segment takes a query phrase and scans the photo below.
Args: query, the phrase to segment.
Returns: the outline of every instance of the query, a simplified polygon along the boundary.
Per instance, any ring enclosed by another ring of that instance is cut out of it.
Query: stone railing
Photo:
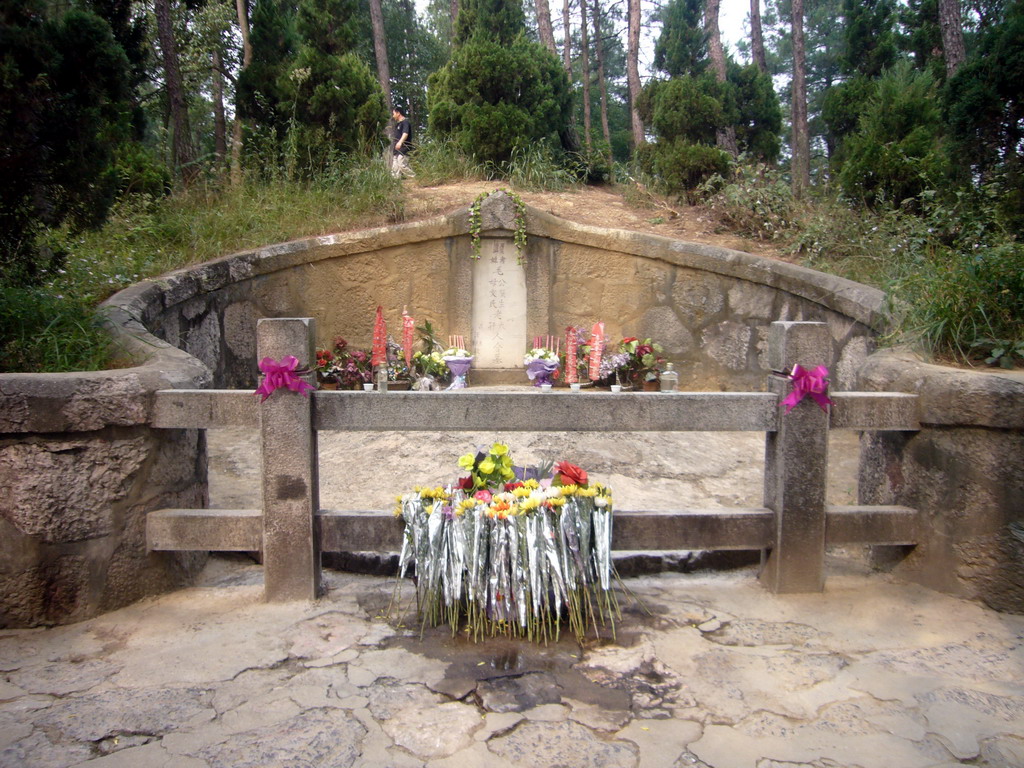
[[[769,336],[769,359],[773,369],[766,393],[635,393],[505,392],[408,393],[318,392],[307,398],[282,390],[261,403],[246,391],[165,391],[157,393],[154,426],[178,429],[244,425],[260,427],[263,475],[263,510],[209,510],[170,508],[149,513],[146,538],[152,550],[260,550],[263,555],[266,594],[269,600],[312,599],[319,593],[320,552],[399,548],[400,524],[391,513],[320,510],[316,434],[317,430],[678,431],[760,431],[766,434],[764,507],[723,510],[683,510],[675,512],[616,511],[613,547],[639,550],[760,549],[765,553],[761,579],[774,592],[821,591],[824,583],[824,555],[826,546],[852,543],[914,545],[918,535],[918,511],[901,505],[830,507],[825,504],[829,428],[916,431],[916,395],[850,392],[832,393],[834,404],[827,412],[808,399],[783,416],[779,404],[791,387],[787,372],[796,364],[813,368],[829,348],[828,328],[822,323],[776,322]],[[267,319],[258,323],[259,356],[277,359],[293,354],[304,367],[313,359],[313,321],[309,319]]]

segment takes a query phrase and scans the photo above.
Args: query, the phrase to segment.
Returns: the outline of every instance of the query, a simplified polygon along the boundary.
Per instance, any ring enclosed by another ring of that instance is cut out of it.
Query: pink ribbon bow
[[[299,361],[296,357],[289,355],[282,358],[280,362],[268,357],[262,359],[259,363],[259,370],[265,374],[264,380],[254,394],[262,395],[261,402],[265,401],[276,389],[283,388],[298,392],[308,397],[308,392],[316,388],[299,378],[293,373],[298,366]]]
[[[824,366],[820,365],[809,371],[798,364],[794,364],[790,377],[793,383],[793,391],[783,399],[780,405],[785,406],[787,415],[805,396],[810,396],[824,411],[832,402],[827,395],[829,370]]]

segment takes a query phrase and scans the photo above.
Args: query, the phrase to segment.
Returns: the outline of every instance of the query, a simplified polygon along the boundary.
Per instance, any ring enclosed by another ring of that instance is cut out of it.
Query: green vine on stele
[[[514,242],[517,253],[517,263],[522,265],[527,241],[526,222],[526,207],[524,202],[518,194],[503,188],[499,188],[490,192],[482,192],[469,207],[469,233],[471,237],[472,253],[471,259],[479,259],[481,255],[481,234],[482,228],[481,203],[491,195],[502,191],[513,201],[515,208],[515,221]]]

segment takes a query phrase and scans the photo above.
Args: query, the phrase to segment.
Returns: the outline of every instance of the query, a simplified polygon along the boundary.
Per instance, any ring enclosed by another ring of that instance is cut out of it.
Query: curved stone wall
[[[841,389],[853,388],[856,370],[874,348],[873,338],[883,327],[883,294],[875,289],[793,265],[721,248],[650,235],[578,225],[528,207],[526,221],[528,240],[523,268],[526,272],[528,337],[523,339],[522,352],[533,335],[564,335],[566,326],[604,321],[609,337],[651,337],[663,344],[680,372],[680,385],[692,389],[760,390],[764,385],[766,333],[773,320],[811,320],[828,322],[834,343],[832,359],[821,361],[833,370],[833,384]],[[217,387],[248,387],[255,381],[255,321],[260,317],[316,317],[321,347],[340,335],[357,346],[369,347],[376,306],[383,305],[389,328],[399,328],[403,307],[420,323],[429,319],[442,335],[463,334],[472,349],[471,314],[474,273],[467,210],[449,216],[416,223],[297,241],[230,256],[125,289],[111,301],[139,317],[154,334],[197,357],[212,370]],[[516,226],[513,202],[503,194],[496,194],[482,205],[483,237],[511,239]]]
[[[873,355],[860,372],[861,389],[869,391],[901,391],[919,395],[919,433],[865,433],[862,437],[859,490],[861,504],[900,504],[920,509],[924,517],[920,544],[909,551],[878,548],[874,557],[880,566],[891,567],[903,577],[945,592],[978,599],[998,610],[1024,613],[1024,543],[1012,535],[1008,526],[1013,521],[1024,522],[1024,372],[954,369],[928,364],[905,350],[886,350]]]
[[[127,351],[145,362],[131,369],[74,374],[5,374],[0,377],[0,567],[0,627],[74,622],[152,594],[190,583],[206,558],[191,554],[148,553],[145,544],[145,514],[154,508],[203,505],[206,498],[205,435],[198,430],[156,430],[148,426],[152,393],[163,388],[209,386],[211,373],[192,357],[148,335],[142,326],[119,311],[110,316]]]
[[[473,274],[467,209],[456,214],[419,223],[297,241],[233,255],[132,286],[107,301],[106,323],[137,367],[86,374],[9,374],[0,376],[0,516],[0,627],[75,621],[189,581],[203,558],[145,551],[144,515],[154,508],[203,506],[206,499],[205,444],[202,432],[149,428],[152,393],[163,388],[251,387],[255,379],[255,325],[258,317],[315,316],[323,345],[337,334],[368,347],[376,305],[384,305],[395,328],[403,306],[421,322],[429,318],[442,333],[468,333]],[[750,390],[763,388],[765,333],[772,319],[827,321],[834,343],[831,365],[837,389],[849,389],[882,324],[881,292],[802,268],[733,251],[640,234],[576,225],[528,208],[527,278],[529,334],[562,334],[566,325],[606,321],[608,335],[651,336],[662,342],[678,365],[685,388]],[[511,238],[516,226],[514,208],[506,195],[494,195],[482,205],[483,237]]]

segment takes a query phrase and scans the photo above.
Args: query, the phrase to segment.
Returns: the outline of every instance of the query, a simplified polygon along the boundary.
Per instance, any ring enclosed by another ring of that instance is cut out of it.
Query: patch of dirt
[[[527,205],[565,219],[583,224],[655,234],[681,240],[704,243],[776,259],[787,260],[772,244],[740,237],[723,229],[708,208],[668,200],[650,193],[643,198],[642,203],[627,202],[619,191],[612,187],[584,186],[559,192],[535,192],[515,190]],[[407,222],[453,212],[471,204],[479,194],[508,186],[499,181],[472,181],[456,182],[434,187],[421,186],[414,179],[404,181],[407,198],[405,213]]]

